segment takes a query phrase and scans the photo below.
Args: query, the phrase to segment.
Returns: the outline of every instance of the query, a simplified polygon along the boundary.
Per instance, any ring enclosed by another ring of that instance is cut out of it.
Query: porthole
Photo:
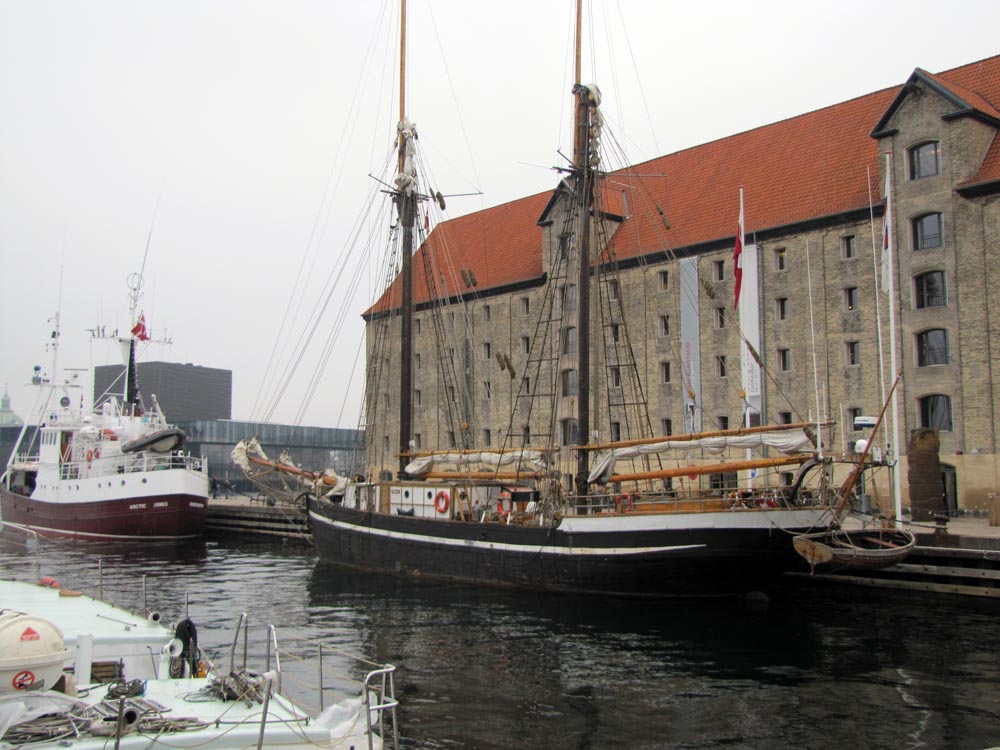
[[[144,484],[148,482],[148,478],[144,477],[141,480]]]

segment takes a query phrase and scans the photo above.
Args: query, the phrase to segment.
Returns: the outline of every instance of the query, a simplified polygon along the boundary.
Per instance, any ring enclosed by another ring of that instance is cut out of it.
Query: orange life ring
[[[438,513],[445,513],[448,511],[450,503],[450,498],[448,493],[443,490],[439,490],[435,497],[435,508]]]
[[[89,465],[91,463],[94,456],[92,450],[88,449],[86,453],[86,459]]]
[[[511,511],[504,508],[504,499],[510,500],[510,496],[509,493],[504,493],[498,498],[497,511],[500,516],[505,518],[508,517]],[[506,494],[506,498],[503,496]]]

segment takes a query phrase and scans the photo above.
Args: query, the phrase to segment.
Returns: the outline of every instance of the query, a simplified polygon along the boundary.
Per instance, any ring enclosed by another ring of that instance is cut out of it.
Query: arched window
[[[952,411],[950,397],[942,394],[930,394],[919,399],[920,420],[921,428],[932,428],[944,431],[952,431]]]
[[[916,334],[917,362],[919,367],[948,364],[948,333],[946,329],[934,328]]]
[[[914,146],[909,149],[909,162],[910,178],[915,180],[940,174],[940,145],[938,141],[929,141]]]
[[[914,307],[919,309],[943,306],[947,305],[946,275],[944,271],[930,271],[914,276]]]
[[[941,213],[927,213],[912,220],[913,250],[921,250],[941,247],[943,243],[942,218]]]

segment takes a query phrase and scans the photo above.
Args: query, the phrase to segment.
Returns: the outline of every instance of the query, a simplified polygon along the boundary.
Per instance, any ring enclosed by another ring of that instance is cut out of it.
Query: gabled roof
[[[746,231],[749,235],[868,208],[870,179],[877,195],[880,154],[875,138],[908,93],[907,85],[884,90],[661,157],[611,173],[600,194],[608,214],[626,219],[613,238],[616,255],[622,259],[658,252],[732,242],[736,232],[739,188],[744,187]],[[436,227],[415,258],[415,304],[426,303],[430,298],[422,271],[423,253],[429,252],[439,273],[459,279],[460,269],[472,270],[478,282],[475,291],[500,290],[542,278],[542,231],[536,222],[544,221],[555,193],[549,191],[444,222]],[[916,69],[907,83],[922,82],[955,104],[954,116],[973,116],[1000,128],[1000,55],[938,74]],[[971,190],[1000,180],[1000,140],[994,142],[977,175],[965,184]],[[399,306],[397,282],[370,312]],[[439,298],[468,291],[453,284],[436,290]],[[443,261],[446,249],[452,259]]]
[[[992,102],[978,92],[984,89],[991,91],[994,95],[998,93],[1000,70],[995,66],[982,65],[997,58],[992,58],[939,75],[932,74],[919,68],[915,69],[878,122],[872,132],[872,137],[877,137],[884,132],[889,121],[917,84],[922,83],[943,97],[954,106],[955,110],[949,117],[973,116],[996,126],[1000,126],[1000,112]],[[983,87],[983,89],[972,90],[965,84],[971,84]],[[978,69],[971,72],[965,69]]]

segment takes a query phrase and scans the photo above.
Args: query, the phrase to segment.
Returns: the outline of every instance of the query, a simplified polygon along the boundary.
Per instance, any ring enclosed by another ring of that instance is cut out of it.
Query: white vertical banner
[[[759,295],[759,248],[755,243],[744,247],[741,254],[742,276],[742,292],[738,301],[739,325],[741,333],[740,361],[741,369],[741,385],[747,396],[744,410],[753,410],[759,419],[762,412],[762,368],[751,350],[759,355],[761,344],[761,307]]]
[[[682,371],[682,384],[684,388],[684,430],[688,433],[700,432],[702,428],[701,411],[699,290],[700,290],[697,258],[684,258],[679,261]]]

